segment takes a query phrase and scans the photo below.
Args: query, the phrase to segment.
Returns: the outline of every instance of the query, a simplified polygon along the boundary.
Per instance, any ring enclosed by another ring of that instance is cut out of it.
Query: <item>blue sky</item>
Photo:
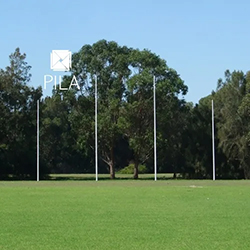
[[[92,44],[101,39],[112,40],[117,42],[121,45],[142,49],[146,48],[159,55],[167,61],[168,66],[176,70],[189,88],[186,100],[196,102],[201,98],[211,93],[216,87],[218,78],[223,77],[225,69],[249,71],[250,67],[250,20],[249,16],[250,2],[246,0],[231,1],[219,0],[192,0],[188,1],[182,0],[169,1],[159,0],[152,1],[146,0],[133,1],[129,0],[121,2],[112,0],[104,1],[80,1],[46,0],[40,1],[28,0],[24,1],[14,0],[5,1],[1,0],[1,12],[0,19],[1,27],[0,48],[1,52],[0,63],[0,68],[5,68],[9,63],[9,55],[18,47],[27,54],[27,61],[32,67],[32,80],[30,84],[34,86],[43,85],[43,75],[48,74],[54,74],[50,69],[50,52],[55,49],[66,49],[76,52],[85,44]],[[50,95],[53,85],[44,91],[44,95]]]

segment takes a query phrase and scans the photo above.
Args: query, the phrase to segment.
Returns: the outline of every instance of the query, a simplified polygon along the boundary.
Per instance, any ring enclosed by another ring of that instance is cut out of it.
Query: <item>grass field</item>
[[[0,249],[66,249],[124,249],[128,250],[135,249],[151,250],[166,249],[250,249],[250,181],[212,181],[160,180],[156,182],[150,180],[136,181],[131,180],[107,181],[103,180],[98,182],[92,181],[40,181],[39,183],[31,181],[18,181],[0,182]]]

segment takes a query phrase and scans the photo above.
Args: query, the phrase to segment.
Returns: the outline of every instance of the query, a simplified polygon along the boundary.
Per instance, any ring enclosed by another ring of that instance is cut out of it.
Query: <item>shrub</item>
[[[134,172],[134,164],[131,164],[127,166],[119,171],[118,173],[123,174],[133,174]],[[141,174],[146,173],[147,169],[145,165],[139,165],[138,168],[139,174]]]

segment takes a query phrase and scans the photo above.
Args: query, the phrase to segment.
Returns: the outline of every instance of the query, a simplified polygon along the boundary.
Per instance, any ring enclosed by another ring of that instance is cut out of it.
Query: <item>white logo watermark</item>
[[[71,68],[71,63],[72,53],[68,50],[52,50],[51,57],[51,69],[54,71],[69,71]]]
[[[52,50],[52,52],[50,56],[50,68],[54,71],[70,71],[72,64],[71,66],[71,61],[72,55],[71,51],[67,50]],[[54,89],[56,89],[58,85],[59,87],[59,89],[62,90],[68,90],[72,88],[72,86],[76,86],[79,90],[80,88],[80,86],[79,86],[76,78],[75,75],[73,75],[69,88],[62,88],[61,85],[62,81],[62,77],[60,74],[58,77],[55,75],[56,76],[50,75],[44,75],[44,89],[46,89],[47,84],[53,82],[54,82]]]

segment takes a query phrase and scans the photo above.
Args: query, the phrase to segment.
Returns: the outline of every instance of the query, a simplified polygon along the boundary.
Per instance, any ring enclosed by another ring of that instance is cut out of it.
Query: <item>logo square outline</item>
[[[55,71],[68,71],[71,69],[71,65],[72,55],[71,51],[67,50],[52,50],[51,55],[51,65],[50,65],[52,70]]]

